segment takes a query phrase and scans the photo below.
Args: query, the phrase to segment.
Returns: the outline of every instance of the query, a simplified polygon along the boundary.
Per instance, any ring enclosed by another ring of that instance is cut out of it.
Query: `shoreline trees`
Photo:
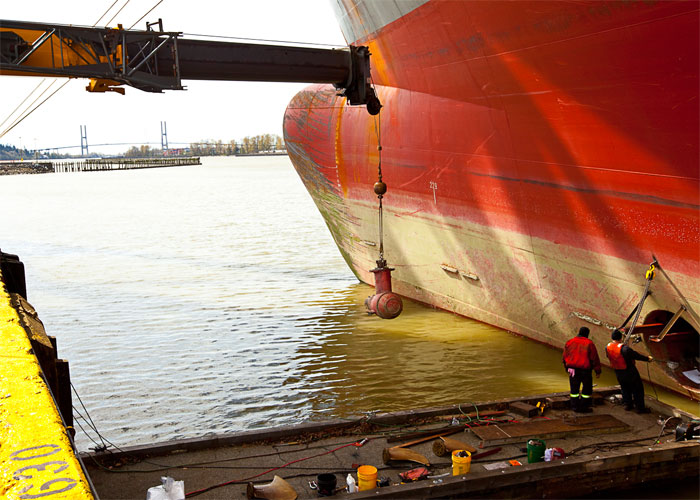
[[[244,154],[254,154],[279,151],[286,149],[282,137],[275,134],[261,134],[254,136],[247,136],[239,141],[232,140],[226,143],[220,140],[204,140],[190,144],[190,154],[198,156],[214,156]]]

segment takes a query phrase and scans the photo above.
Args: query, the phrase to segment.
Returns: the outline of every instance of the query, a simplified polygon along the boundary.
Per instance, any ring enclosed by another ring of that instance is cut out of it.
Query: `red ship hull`
[[[371,47],[373,80],[384,107],[378,120],[361,108],[351,107],[328,86],[313,86],[296,96],[285,115],[285,137],[291,160],[315,200],[347,262],[361,280],[370,283],[378,249],[377,201],[373,191],[381,147],[382,174],[390,190],[384,199],[385,255],[394,272],[395,292],[559,347],[585,322],[600,350],[608,343],[611,328],[621,324],[640,299],[645,282],[644,272],[655,256],[665,273],[654,281],[639,323],[664,324],[682,305],[686,309],[661,344],[642,336],[648,350],[665,357],[652,371],[652,381],[697,398],[700,387],[692,378],[697,369],[700,292],[699,66],[699,2],[551,2],[415,1],[406,12],[389,12],[386,3],[366,1],[340,12],[348,41]]]

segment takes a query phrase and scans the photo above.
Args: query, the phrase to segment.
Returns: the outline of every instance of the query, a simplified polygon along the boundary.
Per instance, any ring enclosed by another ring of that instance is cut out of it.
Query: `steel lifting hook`
[[[624,339],[624,344],[627,344],[631,338],[640,315],[645,301],[650,293],[650,285],[655,276],[655,265],[658,265],[658,261],[654,260],[649,267],[645,274],[646,283],[645,284],[645,288],[640,301],[634,313],[634,318]],[[637,339],[635,343],[640,341],[642,339]]]

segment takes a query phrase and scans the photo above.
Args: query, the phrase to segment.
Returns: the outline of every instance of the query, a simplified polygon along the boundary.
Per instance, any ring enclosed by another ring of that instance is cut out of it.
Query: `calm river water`
[[[357,281],[344,263],[312,201],[286,157],[205,158],[202,166],[141,170],[0,177],[3,214],[0,229],[0,249],[20,256],[26,267],[29,300],[39,312],[48,333],[58,338],[59,356],[69,360],[73,382],[99,431],[116,445],[130,445],[382,411],[397,410],[569,390],[560,352],[486,325],[408,301],[399,319],[388,321],[366,316],[363,302],[373,289]],[[616,384],[613,372],[606,369],[597,383],[603,386]],[[687,402],[658,390],[663,400],[688,407]],[[78,446],[85,450],[95,445],[79,430]]]

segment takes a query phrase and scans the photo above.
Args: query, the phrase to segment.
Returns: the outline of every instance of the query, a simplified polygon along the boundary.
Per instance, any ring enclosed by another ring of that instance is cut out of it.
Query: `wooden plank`
[[[555,396],[553,397],[548,397],[546,400],[547,405],[552,409],[559,410],[564,409],[568,409],[570,406],[570,396]]]
[[[611,415],[605,414],[601,415],[594,415],[574,417],[569,419],[538,419],[527,422],[495,425],[473,428],[472,432],[482,441],[480,446],[514,443],[523,441],[530,437],[547,438],[560,437],[579,434],[594,433],[622,432],[628,429],[628,425]]]
[[[455,429],[453,429],[439,433],[423,437],[409,442],[394,446],[396,448],[403,448],[408,447],[441,437],[446,436],[460,432],[461,432],[465,429],[461,428]],[[473,448],[466,450],[472,452]]]
[[[462,423],[457,426],[451,425],[443,426],[425,430],[423,431],[397,435],[387,438],[388,443],[423,437],[429,434],[431,435],[443,433],[452,433],[464,431],[466,426]],[[505,411],[486,411],[477,413],[475,412],[463,415],[459,415],[459,417],[482,418],[500,416],[504,416],[507,412]],[[453,418],[457,415],[452,415],[446,418]],[[444,436],[449,434],[440,434]]]
[[[436,438],[443,435],[447,435],[459,432],[465,431],[466,427],[462,425],[458,426],[445,426],[433,429],[429,429],[426,431],[400,435],[389,437],[385,440],[389,443],[401,441],[408,439],[416,438],[420,440],[415,443],[413,441],[411,444],[415,444],[419,442]],[[409,444],[403,444],[402,446],[408,446]]]
[[[531,417],[536,416],[538,412],[538,408],[536,406],[523,402],[514,402],[509,405],[509,409],[518,414],[527,417]]]

